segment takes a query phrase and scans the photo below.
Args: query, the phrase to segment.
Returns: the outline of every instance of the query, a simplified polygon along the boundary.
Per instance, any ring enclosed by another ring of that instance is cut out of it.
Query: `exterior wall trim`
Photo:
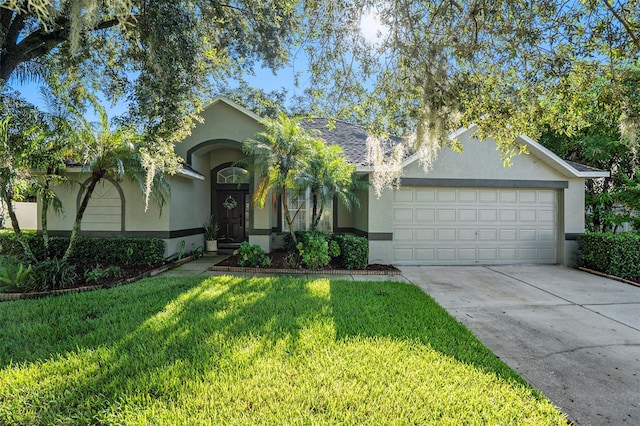
[[[401,186],[434,187],[472,187],[495,188],[531,188],[554,189],[561,189],[568,188],[568,181],[544,180],[511,180],[489,179],[467,179],[445,178],[400,178]]]
[[[187,229],[168,231],[126,231],[118,233],[114,233],[113,231],[80,231],[78,235],[85,237],[110,238],[120,237],[139,238],[157,238],[168,239],[185,237],[195,235],[204,234],[204,228],[193,228],[191,229]],[[50,236],[65,237],[70,236],[71,231],[52,230],[48,232]]]
[[[578,236],[583,235],[583,233],[565,233],[564,239],[566,240],[564,241],[576,241]]]

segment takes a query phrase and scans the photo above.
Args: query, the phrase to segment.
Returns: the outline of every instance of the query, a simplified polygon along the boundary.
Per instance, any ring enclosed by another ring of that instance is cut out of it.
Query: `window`
[[[295,231],[300,231],[309,230],[311,225],[313,206],[310,190],[307,190],[296,197],[289,193],[289,202],[288,204],[290,213],[293,218],[293,226]],[[317,229],[322,232],[331,232],[333,229],[333,212],[332,201],[325,207]],[[282,225],[282,229],[288,231],[289,229],[283,212]],[[321,208],[318,205],[318,210]]]
[[[216,182],[219,184],[234,184],[249,183],[249,173],[247,170],[237,167],[227,167],[217,172]]]

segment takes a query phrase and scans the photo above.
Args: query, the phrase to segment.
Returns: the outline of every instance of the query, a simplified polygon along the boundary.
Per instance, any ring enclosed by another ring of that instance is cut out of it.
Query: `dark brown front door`
[[[217,206],[216,215],[220,228],[218,236],[218,240],[222,243],[237,243],[247,240],[249,205],[248,191],[240,190],[217,190]]]

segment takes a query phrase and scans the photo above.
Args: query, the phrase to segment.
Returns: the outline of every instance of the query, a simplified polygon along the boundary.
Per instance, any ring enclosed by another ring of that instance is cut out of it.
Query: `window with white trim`
[[[217,171],[216,182],[220,184],[232,184],[249,183],[249,172],[243,168],[231,166]]]
[[[310,190],[308,188],[305,192],[301,193],[296,197],[289,193],[288,204],[290,214],[293,218],[293,226],[295,231],[302,231],[309,230],[311,226],[313,203]],[[332,200],[325,207],[317,229],[322,232],[331,232],[333,229],[333,213]],[[283,209],[282,225],[282,229],[288,232],[289,228],[286,221]],[[318,205],[318,210],[321,208]]]

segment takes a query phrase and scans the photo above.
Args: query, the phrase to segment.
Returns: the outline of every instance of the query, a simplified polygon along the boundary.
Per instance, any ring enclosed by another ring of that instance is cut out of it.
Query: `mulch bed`
[[[0,292],[0,302],[23,299],[33,299],[51,296],[55,296],[109,288],[121,285],[132,283],[141,279],[156,275],[167,270],[177,267],[192,260],[190,256],[177,261],[159,263],[154,265],[150,265],[126,267],[120,266],[123,272],[121,276],[114,278],[103,278],[93,282],[87,283],[85,279],[85,271],[93,269],[94,265],[76,264],[76,270],[78,277],[74,284],[61,289],[38,292],[22,292],[16,289],[10,289]],[[111,265],[100,265],[106,267]]]
[[[392,265],[380,264],[370,264],[364,269],[346,269],[340,264],[334,261],[325,267],[320,269],[314,270],[305,269],[301,267],[292,267],[287,261],[287,253],[283,252],[273,252],[266,255],[272,260],[270,266],[257,268],[253,267],[243,267],[238,264],[239,257],[235,255],[229,256],[208,269],[215,271],[240,272],[286,273],[293,274],[340,274],[347,275],[351,274],[370,275],[400,275],[401,271]]]

